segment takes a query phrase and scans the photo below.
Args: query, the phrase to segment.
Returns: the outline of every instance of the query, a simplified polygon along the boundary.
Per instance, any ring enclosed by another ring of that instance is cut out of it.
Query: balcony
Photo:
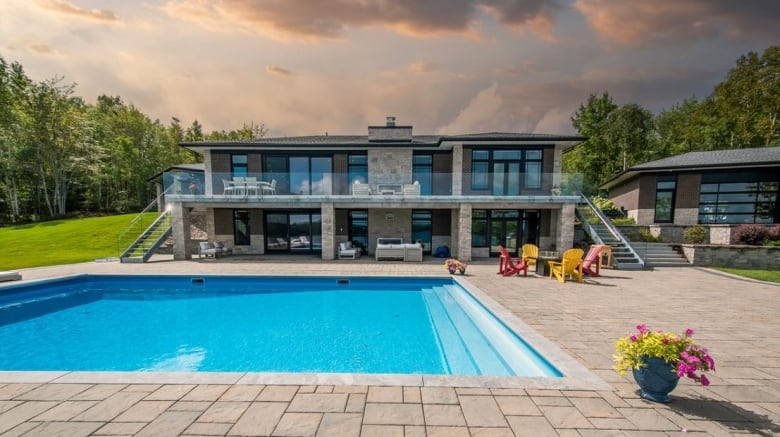
[[[228,173],[178,173],[172,172],[162,175],[168,202],[176,202],[220,204],[276,204],[287,205],[312,204],[325,202],[368,205],[381,204],[408,204],[517,202],[528,203],[577,203],[582,185],[582,174],[567,174],[537,173],[532,175],[500,173],[484,173],[477,175],[466,173],[430,173],[415,180],[409,175],[371,173],[368,177],[345,173],[300,174],[296,173],[251,173],[240,178]]]

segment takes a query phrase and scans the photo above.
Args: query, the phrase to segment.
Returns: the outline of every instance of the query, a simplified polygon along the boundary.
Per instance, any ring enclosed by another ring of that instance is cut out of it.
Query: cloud
[[[495,121],[503,105],[503,100],[501,96],[498,92],[498,85],[494,83],[489,87],[484,89],[477,94],[458,114],[454,120],[441,128],[437,129],[437,133],[446,134],[461,134],[473,132],[486,132],[494,129],[496,125]]]
[[[35,44],[30,44],[29,47],[32,51],[42,54],[48,54],[53,52],[52,48],[46,44],[34,43]]]
[[[558,9],[555,1],[535,0],[531,1],[513,0],[393,0],[321,0],[314,2],[306,0],[169,0],[163,8],[172,16],[192,21],[212,30],[249,30],[278,39],[290,39],[314,41],[343,39],[349,29],[377,27],[412,37],[428,37],[452,34],[472,36],[477,33],[478,11],[486,10],[493,14],[500,23],[517,28],[527,28],[533,32],[548,32]]]
[[[112,22],[117,21],[120,19],[112,11],[103,9],[84,9],[65,0],[39,0],[38,3],[42,8],[65,14],[93,20]]]
[[[780,14],[780,2],[773,0],[754,0],[742,2],[727,0],[658,0],[650,2],[628,2],[608,0],[576,0],[572,6],[581,12],[603,41],[633,46],[676,45],[683,41],[687,42],[712,39],[722,36],[734,39],[757,37],[769,42],[776,41],[777,33],[777,19]]]
[[[441,70],[438,64],[430,62],[416,62],[408,65],[407,71],[412,74],[432,73]]]
[[[267,73],[269,73],[274,75],[286,77],[287,76],[291,76],[292,72],[288,69],[273,65],[269,65],[265,68]]]

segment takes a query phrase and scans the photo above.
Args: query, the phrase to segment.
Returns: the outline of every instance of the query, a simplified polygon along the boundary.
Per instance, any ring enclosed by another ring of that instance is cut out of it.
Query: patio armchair
[[[552,261],[548,261],[550,273],[550,280],[555,276],[561,283],[565,282],[566,278],[576,278],[580,283],[583,282],[582,269],[582,259],[584,252],[582,249],[569,249],[563,253],[561,262]]]
[[[353,246],[352,242],[343,242],[339,244],[338,257],[340,259],[355,259],[361,256],[361,249],[357,247]]]
[[[534,265],[535,268],[537,268],[537,259],[539,256],[539,248],[533,244],[527,243],[522,246],[522,258],[524,263],[528,265]]]
[[[258,182],[259,187],[262,195],[268,194],[275,195],[276,193],[276,186],[277,184],[276,179],[272,179],[271,182],[261,181]]]
[[[362,183],[357,179],[352,186],[352,192],[353,196],[371,196],[371,190],[369,185]]]
[[[256,177],[246,177],[245,184],[245,195],[253,195],[257,196],[260,192],[260,186],[257,181]]]
[[[598,277],[600,272],[601,264],[601,252],[604,246],[600,245],[591,245],[591,246],[582,263],[582,272],[587,275],[592,276]],[[595,269],[591,267],[595,264]]]
[[[199,242],[199,258],[203,257],[216,259],[221,251],[215,247],[212,243],[205,241],[207,242]]]
[[[499,270],[498,274],[505,276],[519,275],[522,270],[524,276],[527,276],[528,264],[523,260],[519,258],[513,258],[504,247],[499,245],[500,256],[499,259]]]

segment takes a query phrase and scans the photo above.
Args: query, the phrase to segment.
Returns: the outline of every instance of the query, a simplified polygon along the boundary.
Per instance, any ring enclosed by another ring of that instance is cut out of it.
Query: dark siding
[[[334,185],[333,190],[335,195],[344,195],[349,194],[348,167],[348,154],[333,154]]]
[[[256,176],[260,174],[262,170],[262,155],[259,153],[247,153],[248,165],[248,171],[250,175],[254,175]]]
[[[218,234],[227,234],[232,235],[234,231],[233,222],[233,209],[214,209],[215,232]]]
[[[348,210],[344,209],[335,209],[335,230],[337,235],[348,235]]]
[[[699,202],[701,179],[701,174],[679,174],[677,179],[676,190],[676,208],[699,208]]]
[[[432,234],[439,236],[447,235],[451,235],[451,210],[432,210]]]
[[[545,237],[549,237],[550,235],[551,225],[550,220],[551,222],[551,210],[544,209],[540,211],[540,236]]]
[[[639,179],[639,196],[638,203],[639,209],[655,209],[656,187],[657,178],[656,175],[641,175]]]
[[[452,192],[452,153],[438,153],[433,155],[433,161],[432,166],[434,186],[432,188],[432,195],[450,195]]]
[[[222,152],[212,152],[211,155],[212,180],[213,192],[215,194],[222,194],[224,189],[223,179],[229,179],[230,167],[230,154]]]
[[[250,212],[250,234],[264,234],[263,217],[263,210],[259,209],[251,209]]]

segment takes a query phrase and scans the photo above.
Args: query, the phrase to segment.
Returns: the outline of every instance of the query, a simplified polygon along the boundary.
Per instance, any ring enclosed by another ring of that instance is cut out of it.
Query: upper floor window
[[[348,158],[348,173],[350,189],[351,190],[353,185],[357,180],[361,183],[368,183],[368,176],[367,155],[363,154],[351,154]]]
[[[248,174],[248,158],[246,154],[231,154],[231,172],[232,176],[237,177],[246,177]]]
[[[413,180],[419,182],[420,186],[420,194],[425,195],[429,195],[432,193],[433,179],[433,156],[430,154],[415,154],[413,157]]]
[[[471,189],[477,191],[485,191],[490,190],[492,195],[519,195],[522,189],[540,189],[542,185],[542,149],[473,149],[472,154]]]

